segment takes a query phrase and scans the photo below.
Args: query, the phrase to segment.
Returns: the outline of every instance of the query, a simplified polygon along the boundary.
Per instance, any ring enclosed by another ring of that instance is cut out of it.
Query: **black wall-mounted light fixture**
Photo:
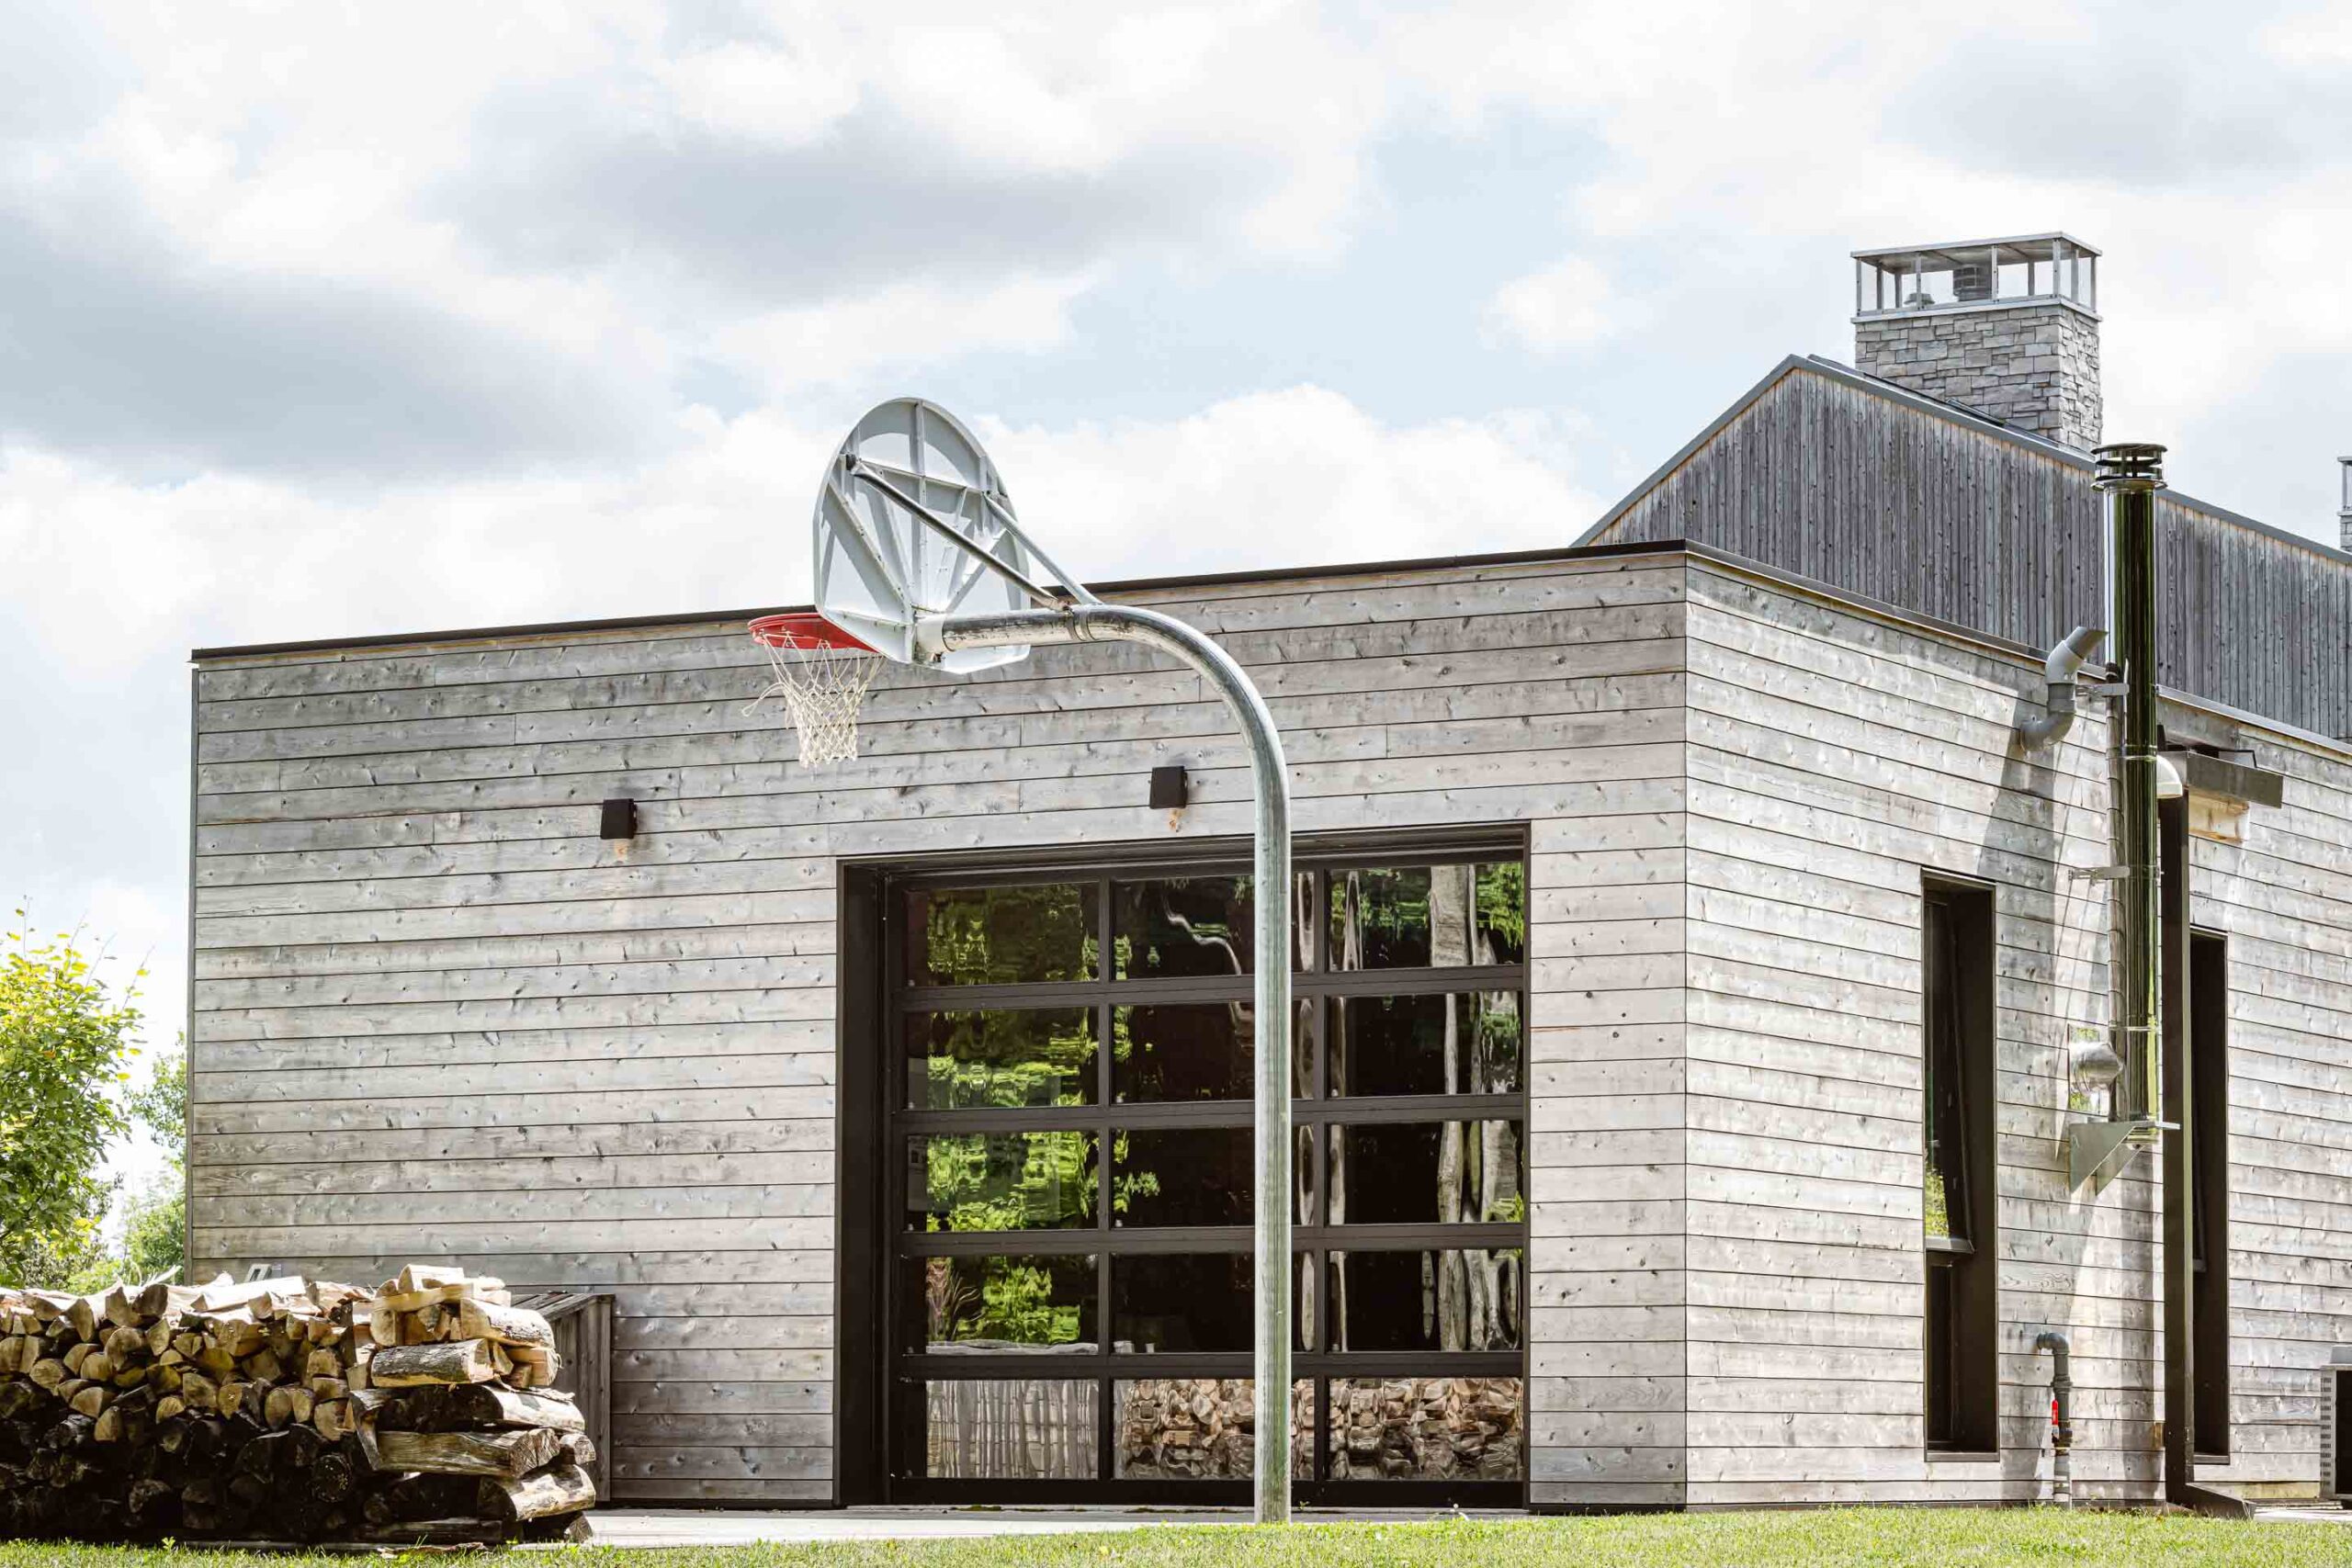
[[[1181,827],[1181,814],[1189,803],[1189,785],[1186,768],[1181,764],[1153,767],[1150,773],[1148,804],[1151,808],[1168,812],[1168,827],[1172,832]]]
[[[635,837],[638,830],[636,803],[631,798],[609,798],[602,802],[599,837],[607,840],[628,840]]]

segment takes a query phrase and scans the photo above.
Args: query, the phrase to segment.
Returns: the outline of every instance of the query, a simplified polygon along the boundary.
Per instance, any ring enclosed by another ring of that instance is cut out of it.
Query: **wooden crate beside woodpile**
[[[597,1495],[586,1468],[596,1457],[577,1406],[551,1385],[559,1369],[548,1322],[514,1305],[499,1280],[413,1264],[377,1292],[291,1277],[239,1284],[121,1286],[90,1297],[0,1288],[0,1536],[108,1540],[173,1538],[458,1543],[574,1533]]]

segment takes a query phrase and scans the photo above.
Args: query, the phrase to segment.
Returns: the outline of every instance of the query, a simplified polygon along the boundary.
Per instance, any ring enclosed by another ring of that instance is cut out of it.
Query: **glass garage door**
[[[887,1447],[893,1498],[1245,1501],[1251,1465],[1251,881],[1243,869],[1193,865],[1171,871],[997,879],[908,878],[890,885],[883,959],[892,981],[888,1026],[899,1066],[887,1119]],[[1308,1500],[1518,1504],[1525,1479],[1525,881],[1523,858],[1491,855],[1314,864],[1300,872],[1294,943],[1295,1475]]]

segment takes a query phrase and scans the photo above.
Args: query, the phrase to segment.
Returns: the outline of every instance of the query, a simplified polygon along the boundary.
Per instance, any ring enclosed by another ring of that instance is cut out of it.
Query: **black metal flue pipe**
[[[2158,1080],[2160,998],[2158,853],[2158,722],[2156,703],[2155,492],[2163,487],[2161,445],[2125,443],[2098,447],[2095,485],[2106,495],[2113,649],[2123,674],[2120,807],[2122,863],[2118,1048],[2124,1068],[2115,1086],[2114,1118],[2120,1121],[2154,1122],[2162,1105]]]

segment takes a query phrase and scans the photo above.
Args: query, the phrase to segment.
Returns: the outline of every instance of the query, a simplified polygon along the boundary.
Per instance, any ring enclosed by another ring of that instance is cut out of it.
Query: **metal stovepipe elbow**
[[[2057,742],[2070,731],[2077,713],[2076,680],[2083,664],[2105,638],[2104,629],[2079,626],[2049,651],[2045,660],[2046,713],[2018,725],[2018,733],[2028,750]]]

